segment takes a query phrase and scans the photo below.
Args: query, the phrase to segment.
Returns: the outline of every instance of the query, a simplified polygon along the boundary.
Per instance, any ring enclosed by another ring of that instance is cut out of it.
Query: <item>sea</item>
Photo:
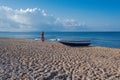
[[[46,42],[47,41],[51,41],[55,42],[59,39],[70,40],[91,40],[91,46],[100,46],[105,47],[116,48],[120,48],[120,32],[44,32]],[[40,38],[41,32],[0,32],[0,37],[15,38],[31,39],[34,40],[40,40]]]

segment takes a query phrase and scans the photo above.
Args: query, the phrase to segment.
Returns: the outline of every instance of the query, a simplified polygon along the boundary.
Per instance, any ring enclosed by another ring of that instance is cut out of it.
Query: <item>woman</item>
[[[41,35],[41,41],[44,42],[44,32],[42,32]]]

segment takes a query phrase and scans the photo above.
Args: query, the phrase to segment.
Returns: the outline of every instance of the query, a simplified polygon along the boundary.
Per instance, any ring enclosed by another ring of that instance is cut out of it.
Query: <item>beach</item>
[[[8,38],[0,38],[0,80],[120,80],[120,49],[118,48],[111,48],[95,46],[81,47],[72,47],[61,44],[57,42],[42,42],[38,40],[17,39]]]

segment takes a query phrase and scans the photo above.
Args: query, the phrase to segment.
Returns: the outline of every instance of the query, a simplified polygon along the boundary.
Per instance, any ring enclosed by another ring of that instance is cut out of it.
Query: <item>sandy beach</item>
[[[55,42],[44,42],[32,40],[17,39],[1,38],[0,39],[0,80],[120,80],[120,49],[111,48],[99,47],[94,46],[84,47],[74,47],[66,46],[62,44]]]

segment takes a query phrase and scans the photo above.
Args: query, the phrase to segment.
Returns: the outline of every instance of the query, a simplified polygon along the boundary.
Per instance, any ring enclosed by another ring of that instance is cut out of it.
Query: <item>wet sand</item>
[[[45,42],[30,40],[18,39],[0,38],[0,80],[120,80],[120,49],[111,48],[99,47],[74,47],[66,46],[62,44],[55,42]]]

